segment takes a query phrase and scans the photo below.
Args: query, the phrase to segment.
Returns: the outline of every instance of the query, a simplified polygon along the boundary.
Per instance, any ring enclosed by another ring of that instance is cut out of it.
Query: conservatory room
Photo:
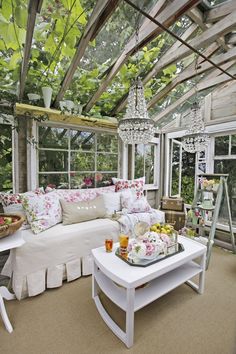
[[[6,354],[111,354],[116,353],[157,354],[236,354],[236,47],[236,0],[1,0],[0,5],[0,340],[0,352]]]

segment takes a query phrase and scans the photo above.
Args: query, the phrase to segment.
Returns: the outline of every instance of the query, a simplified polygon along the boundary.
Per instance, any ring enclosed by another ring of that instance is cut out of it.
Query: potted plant
[[[44,102],[45,108],[50,108],[52,95],[52,88],[49,86],[43,86],[42,89],[43,98]]]

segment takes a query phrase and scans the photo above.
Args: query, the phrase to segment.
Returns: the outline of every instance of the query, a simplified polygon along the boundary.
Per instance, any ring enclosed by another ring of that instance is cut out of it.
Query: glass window
[[[220,137],[221,141],[223,141],[228,148],[227,158],[219,158],[216,150],[215,152],[214,165],[214,172],[217,173],[229,174],[228,180],[227,185],[228,183],[228,191],[231,211],[232,215],[232,220],[235,227],[236,225],[236,155],[236,134],[231,134],[233,135],[228,135],[219,137],[215,137],[215,147]],[[228,225],[228,220],[227,207],[225,195],[223,195],[223,198],[220,211],[219,218],[219,222]]]
[[[67,129],[59,128],[46,127],[40,126],[39,129],[39,147],[49,148],[53,148],[68,149],[68,133]]]
[[[135,163],[134,178],[139,178],[145,176],[145,183],[148,184],[153,184],[155,183],[154,170],[155,157],[157,146],[157,144],[137,144],[139,145],[135,145],[135,154],[134,161]]]
[[[43,150],[42,150],[39,150],[39,171],[42,172],[63,171],[67,171],[68,169],[68,152],[66,151]]]
[[[214,172],[217,173],[228,173],[229,175],[227,183],[228,185],[228,191],[230,202],[231,211],[232,215],[232,220],[235,227],[236,225],[236,159],[228,159],[226,160],[215,160],[214,165]],[[225,195],[223,195],[223,199],[220,211],[219,218],[219,222],[228,225],[228,216],[226,200]]]
[[[229,136],[218,136],[220,137],[215,137],[215,155],[217,156],[228,155],[229,153]]]
[[[80,131],[72,130],[70,136],[71,134],[71,139],[70,141],[72,150],[78,150],[94,151],[95,147],[95,133]]]
[[[196,167],[196,154],[190,153],[183,150],[181,142],[176,139],[173,139],[171,145],[171,164],[170,168],[171,172],[170,177],[170,196],[181,196],[184,200],[185,203],[190,204],[192,203],[194,196],[195,181]],[[202,168],[203,170],[205,167],[204,161],[205,157],[205,153],[200,153],[198,157],[198,169]]]
[[[5,191],[12,190],[13,188],[12,161],[12,126],[9,124],[0,124],[0,178],[0,191]]]
[[[236,135],[232,135],[231,138],[231,153],[232,155],[236,155]]]
[[[71,155],[71,171],[94,171],[95,169],[95,154],[90,152],[87,152],[79,151],[77,152],[72,152]]]
[[[46,186],[50,184],[54,185],[58,188],[88,188],[104,186],[111,184],[111,178],[118,176],[118,140],[116,135],[105,133],[99,133],[70,129],[40,126],[39,129],[39,148],[38,157],[39,179],[39,185]]]
[[[182,146],[180,142],[172,140],[171,157],[171,178],[170,191],[170,195],[172,196],[181,194],[181,162]]]

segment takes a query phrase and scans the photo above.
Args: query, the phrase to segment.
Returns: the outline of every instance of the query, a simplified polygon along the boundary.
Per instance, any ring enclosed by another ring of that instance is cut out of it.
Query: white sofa
[[[150,224],[164,221],[164,213],[153,209],[151,213],[141,213],[129,215],[123,215],[117,222],[109,218],[102,218],[69,225],[64,225],[60,223],[36,235],[30,229],[22,231],[23,238],[27,242],[21,247],[11,250],[10,255],[1,273],[12,278],[12,287],[17,299],[21,299],[28,296],[34,296],[44,292],[46,288],[51,288],[58,287],[62,285],[63,280],[71,281],[85,275],[91,274],[91,249],[104,245],[105,238],[112,236],[115,242],[118,241],[118,235],[122,232],[132,228],[135,223],[141,220],[145,220]]]
[[[83,275],[91,274],[91,258],[90,253],[92,249],[103,245],[105,236],[112,236],[116,242],[120,231],[119,223],[108,219],[98,219],[65,226],[61,223],[35,236],[30,229],[22,231],[23,237],[26,242],[24,245],[11,251],[10,256],[3,269],[1,274],[12,277],[12,287],[17,298],[20,299],[29,296],[33,296],[43,292],[47,288],[60,287],[64,278],[71,281]]]

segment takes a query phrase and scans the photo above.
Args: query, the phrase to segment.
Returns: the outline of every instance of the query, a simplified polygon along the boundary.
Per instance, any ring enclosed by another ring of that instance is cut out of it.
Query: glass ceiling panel
[[[83,104],[86,104],[94,93],[98,89],[103,77],[111,66],[116,60],[135,31],[137,25],[140,21],[140,14],[134,9],[123,1],[122,1],[98,34],[93,43],[93,45],[87,48],[79,66],[77,69],[69,89],[65,94],[65,98],[71,99],[73,94],[73,99]],[[97,107],[92,109],[88,114],[97,117],[107,115],[109,114],[109,109],[104,110],[102,105],[99,103]],[[144,9],[148,12],[156,2],[156,0],[144,0],[146,1],[135,0],[134,3]],[[110,107],[112,107],[113,98],[110,91],[106,91],[110,101]]]
[[[44,0],[42,8],[40,13],[37,17],[32,46],[31,55],[30,66],[27,77],[26,88],[25,92],[32,92],[41,94],[41,87],[50,85],[53,89],[53,97],[58,93],[59,86],[72,59],[75,53],[77,44],[83,32],[96,1],[70,0],[60,0],[53,2],[49,0]]]
[[[19,79],[20,64],[23,56],[23,45],[25,41],[26,32],[28,0],[23,0],[19,1],[15,0],[2,0],[0,8],[0,81],[0,90],[7,91],[10,99],[16,95],[16,84]],[[3,94],[0,95],[3,99]]]
[[[155,39],[149,43],[137,53],[131,57],[129,59],[122,67],[107,89],[102,95],[100,99],[89,113],[95,117],[100,112],[104,115],[109,115],[112,110],[123,96],[123,95],[127,93],[137,73],[143,78],[151,70],[153,66],[166,51],[175,43],[175,39],[167,33],[162,33]],[[176,65],[172,65],[157,74],[157,78],[153,78],[145,88],[145,95],[146,99],[150,99],[156,92],[158,87],[164,82],[169,82],[171,78],[175,76],[176,69]],[[183,16],[170,28],[173,32],[181,36],[186,29],[193,23],[185,16]],[[134,25],[134,31],[135,29],[135,23]]]
[[[208,0],[207,3],[208,1],[209,5],[214,6],[221,4],[228,1],[229,0]]]

